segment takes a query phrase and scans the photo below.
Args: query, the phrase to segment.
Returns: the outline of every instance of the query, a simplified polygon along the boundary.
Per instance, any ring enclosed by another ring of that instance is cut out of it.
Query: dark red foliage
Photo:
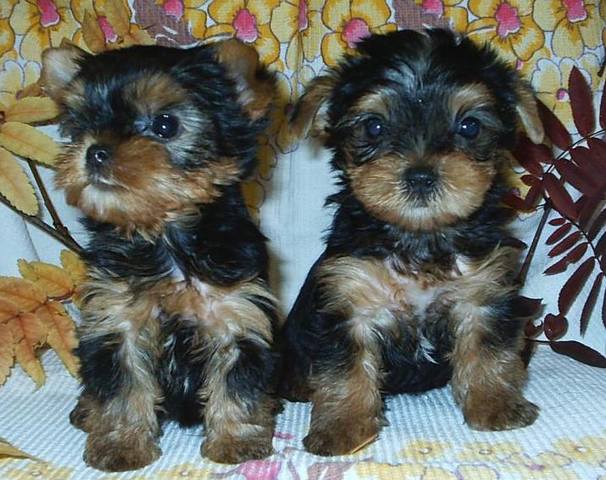
[[[590,229],[588,233],[588,239],[593,240],[601,230],[606,222],[606,208],[600,212],[600,213],[595,219],[591,225]]]
[[[565,159],[559,159],[555,161],[555,166],[563,179],[584,194],[591,196],[599,193],[600,185],[594,179],[590,173],[585,171],[570,161]]]
[[[556,209],[572,220],[576,220],[578,215],[573,201],[570,195],[562,185],[561,181],[555,177],[552,173],[546,173],[544,176],[544,184],[550,198]]]
[[[558,147],[562,150],[568,149],[571,143],[571,136],[559,119],[551,110],[540,101],[538,101],[537,104],[540,116],[545,129],[545,132],[554,145]]]
[[[595,277],[594,283],[583,308],[580,320],[580,334],[584,336],[592,314],[597,300],[604,275],[601,273]]]
[[[595,258],[591,257],[581,264],[573,274],[569,278],[561,289],[558,299],[558,306],[561,314],[565,315],[576,298],[579,292],[586,282],[587,281],[595,266]]]
[[[604,232],[597,243],[597,245],[595,248],[595,254],[599,257],[605,254],[606,252],[606,232]]]
[[[540,335],[543,331],[543,322],[539,322],[536,326],[533,320],[529,320],[526,322],[525,329],[525,336],[528,338],[535,338]]]
[[[553,219],[548,222],[551,226],[558,226],[564,224],[566,221],[566,219],[562,217],[558,217]]]
[[[561,239],[569,232],[572,227],[572,223],[564,223],[551,234],[547,239],[545,243],[548,245],[552,245]]]
[[[600,126],[604,129],[606,129],[606,82],[603,89],[600,106],[599,120]]]
[[[582,236],[581,232],[577,231],[572,233],[565,238],[561,241],[553,248],[548,252],[548,257],[554,257],[560,255],[574,246]]]
[[[595,138],[587,138],[588,152],[591,160],[595,165],[594,171],[599,172],[599,177],[603,182],[606,182],[606,179],[603,174],[604,170],[606,170],[606,143],[602,140]]]
[[[603,175],[598,162],[593,158],[595,155],[594,151],[584,147],[576,147],[571,150],[571,155],[572,161],[584,170],[588,175],[592,177],[598,185],[602,179]]]
[[[570,357],[587,365],[602,368],[606,368],[606,358],[598,352],[591,348],[585,345],[575,341],[560,341],[558,342],[550,342],[550,346],[554,352]]]
[[[544,325],[543,327],[545,335],[549,340],[556,340],[562,337],[566,333],[568,326],[568,322],[565,316],[560,314],[560,315],[547,314],[544,319]]]
[[[557,274],[563,272],[567,269],[569,265],[577,262],[583,257],[586,252],[589,244],[585,242],[577,246],[572,250],[563,258],[544,271],[544,274],[549,275]]]
[[[587,82],[579,70],[573,66],[569,79],[569,93],[573,119],[579,133],[584,136],[587,136],[593,132],[595,125],[595,116],[593,106],[593,98],[591,89]]]

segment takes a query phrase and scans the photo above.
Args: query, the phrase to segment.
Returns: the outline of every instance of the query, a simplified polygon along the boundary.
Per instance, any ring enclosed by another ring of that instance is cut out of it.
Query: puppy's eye
[[[477,137],[480,131],[480,121],[474,117],[465,117],[459,124],[457,129],[457,133],[463,137],[467,139],[473,139]]]
[[[179,127],[179,123],[178,119],[174,116],[169,114],[160,114],[153,118],[151,126],[151,131],[156,135],[161,138],[165,139],[169,139],[173,137],[178,133]]]
[[[373,117],[366,120],[364,126],[366,134],[370,139],[376,139],[381,136],[385,129],[384,125],[381,119],[376,117]]]

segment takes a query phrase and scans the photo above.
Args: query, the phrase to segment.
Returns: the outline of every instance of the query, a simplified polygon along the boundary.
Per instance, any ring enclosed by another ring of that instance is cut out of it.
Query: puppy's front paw
[[[216,463],[233,464],[240,463],[249,460],[266,458],[273,453],[272,440],[272,433],[263,432],[258,434],[241,437],[226,436],[209,439],[203,443],[201,450],[201,454]]]
[[[137,436],[128,434],[122,437],[119,431],[105,434],[90,434],[87,439],[84,455],[84,461],[92,467],[102,471],[115,472],[133,470],[139,469],[152,463],[159,458],[162,452],[156,442],[152,437],[141,434]],[[124,437],[133,439],[128,442]]]
[[[322,456],[328,456],[345,455],[353,453],[363,448],[374,441],[377,437],[379,431],[378,422],[369,422],[366,424],[333,424],[311,429],[309,434],[304,438],[303,443],[307,451],[314,454]]]
[[[495,402],[486,402],[480,406],[465,408],[464,413],[466,423],[472,428],[476,430],[506,430],[524,427],[532,424],[537,419],[539,412],[539,407],[521,397],[516,399],[511,399],[507,401]]]

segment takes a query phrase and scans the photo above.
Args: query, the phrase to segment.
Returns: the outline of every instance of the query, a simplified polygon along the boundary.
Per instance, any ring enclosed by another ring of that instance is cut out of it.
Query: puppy
[[[311,123],[311,130],[332,152],[332,165],[339,175],[339,192],[327,199],[336,211],[326,242],[326,249],[310,271],[285,325],[284,376],[280,390],[286,398],[313,401],[310,431],[303,443],[308,451],[321,455],[347,454],[373,440],[384,423],[383,395],[422,391],[450,383],[468,425],[477,430],[500,430],[528,426],[537,418],[538,408],[521,395],[526,373],[521,357],[523,324],[514,316],[516,251],[505,226],[510,216],[500,202],[506,187],[498,170],[515,142],[518,119],[534,142],[542,142],[543,132],[531,88],[488,47],[480,47],[443,29],[422,32],[404,31],[372,36],[360,43],[355,56],[346,56],[338,66],[312,82],[294,110],[293,127],[300,135]]]
[[[92,56],[74,47],[50,49],[44,52],[42,79],[46,93],[61,106],[60,131],[71,140],[58,159],[56,184],[65,191],[67,202],[83,210],[90,241],[84,253],[91,277],[84,287],[78,353],[81,364],[82,394],[70,417],[73,424],[88,433],[83,459],[99,470],[118,471],[141,468],[157,459],[161,453],[158,443],[163,419],[174,419],[187,426],[203,420],[205,431],[202,454],[215,462],[234,463],[271,454],[276,402],[271,396],[276,360],[272,342],[279,323],[275,299],[267,285],[268,256],[263,236],[250,219],[241,194],[240,183],[254,169],[258,134],[264,129],[274,87],[273,78],[259,64],[255,50],[235,40],[193,48],[133,47]]]

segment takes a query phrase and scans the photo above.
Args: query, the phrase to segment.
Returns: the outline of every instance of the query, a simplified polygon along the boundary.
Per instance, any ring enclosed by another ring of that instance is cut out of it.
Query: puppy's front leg
[[[275,422],[274,418],[278,405],[268,392],[274,371],[274,356],[268,345],[259,338],[238,338],[216,345],[207,366],[205,384],[200,394],[205,405],[204,418],[206,437],[202,446],[202,454],[217,463],[239,463],[247,460],[264,458],[272,453],[272,440]]]
[[[457,403],[462,407],[465,420],[471,428],[478,430],[502,430],[519,428],[532,424],[538,416],[539,408],[524,398],[522,392],[527,375],[520,353],[521,349],[521,328],[516,325],[517,320],[494,317],[499,308],[490,305],[480,306],[460,302],[454,309],[457,324],[454,348],[451,359],[453,367],[452,388]]]
[[[307,450],[318,455],[328,456],[352,453],[375,439],[383,423],[383,404],[380,392],[380,375],[381,361],[374,345],[357,345],[350,350],[346,365],[340,368],[333,365],[326,371],[313,376],[311,382],[314,392],[311,399],[313,404],[310,432],[303,441]]]
[[[100,337],[82,337],[78,351],[82,362],[82,371],[84,390],[76,408],[70,417],[75,424],[88,432],[84,456],[85,462],[96,469],[107,471],[121,471],[137,469],[154,462],[161,454],[157,441],[159,430],[156,408],[161,398],[160,390],[154,375],[149,352],[141,338],[129,339],[127,334],[113,334]]]

